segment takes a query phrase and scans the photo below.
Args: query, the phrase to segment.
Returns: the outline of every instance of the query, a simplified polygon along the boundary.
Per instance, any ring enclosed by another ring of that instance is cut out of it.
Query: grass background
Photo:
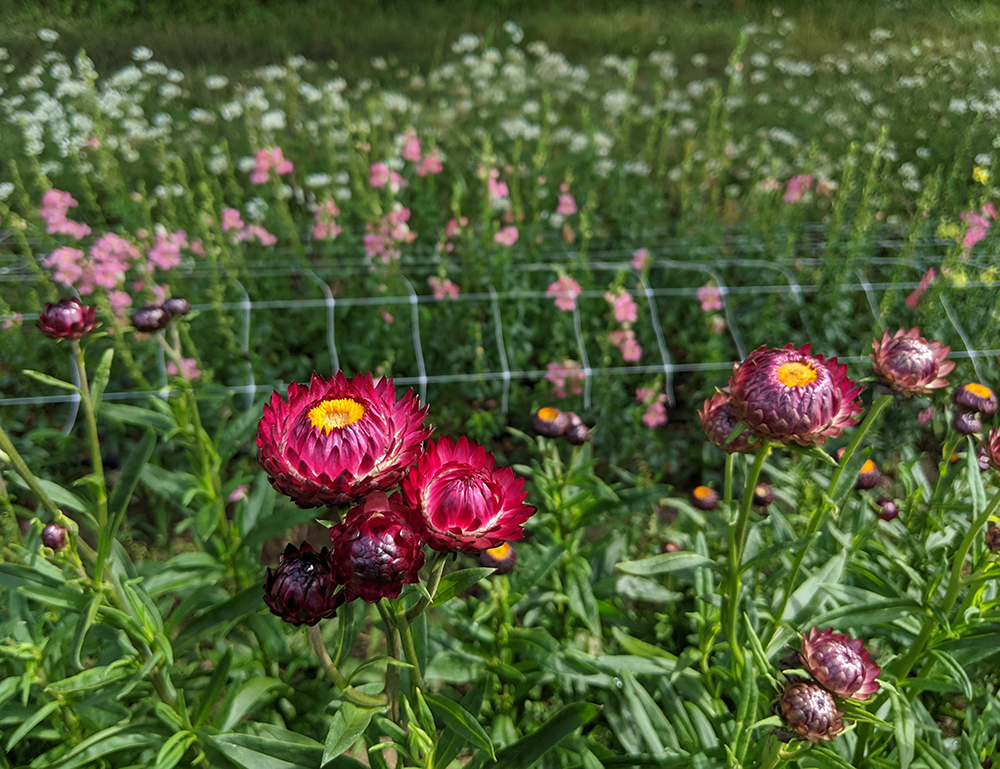
[[[724,62],[745,23],[771,21],[776,11],[795,19],[796,29],[787,37],[788,53],[798,52],[813,59],[840,50],[846,42],[867,40],[872,27],[885,27],[904,39],[945,36],[961,47],[979,38],[993,39],[1000,24],[1000,3],[971,0],[944,3],[940,0],[803,0],[781,3],[746,0],[686,0],[655,2],[498,0],[493,2],[389,0],[211,0],[3,0],[0,4],[0,46],[6,47],[15,61],[31,55],[38,48],[37,30],[42,27],[55,28],[62,36],[54,47],[70,57],[83,47],[101,72],[109,72],[130,62],[132,48],[142,44],[154,50],[157,59],[175,67],[232,74],[247,67],[282,62],[288,55],[301,54],[313,60],[336,60],[344,77],[363,77],[371,72],[371,59],[378,56],[425,70],[451,56],[450,45],[461,33],[472,32],[488,38],[509,19],[523,26],[526,40],[542,40],[574,62],[588,63],[608,53],[641,55],[666,47],[682,55],[699,51]]]

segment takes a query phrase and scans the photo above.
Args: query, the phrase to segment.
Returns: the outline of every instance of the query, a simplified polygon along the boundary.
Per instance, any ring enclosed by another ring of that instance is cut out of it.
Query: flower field
[[[901,24],[865,27],[839,48],[802,46],[797,14],[774,9],[742,24],[724,50],[641,49],[575,61],[511,22],[455,37],[430,68],[385,54],[342,76],[340,63],[293,56],[282,63],[224,73],[167,61],[138,44],[124,67],[103,71],[47,28],[12,52],[0,47],[0,639],[0,767],[288,768],[605,767],[990,767],[998,744],[1000,428],[996,427],[1000,306],[996,224],[1000,38],[990,29],[967,44]]]

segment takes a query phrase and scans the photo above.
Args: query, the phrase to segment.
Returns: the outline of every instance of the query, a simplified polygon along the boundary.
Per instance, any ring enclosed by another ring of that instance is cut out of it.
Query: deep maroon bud
[[[691,493],[691,501],[693,506],[699,509],[707,511],[715,509],[719,500],[719,496],[716,491],[706,486],[697,486]]]
[[[843,714],[837,709],[832,696],[822,687],[814,683],[798,681],[788,684],[779,696],[777,707],[779,713],[790,727],[802,737],[814,743],[824,740],[831,740],[843,730],[842,718]]]
[[[39,319],[36,326],[45,335],[54,339],[77,339],[91,332],[97,324],[95,319],[96,307],[85,306],[77,298],[68,298],[59,300],[56,304],[46,303],[46,309],[39,313]]]
[[[564,434],[569,424],[569,419],[567,415],[559,410],[552,407],[543,407],[533,414],[531,418],[531,426],[534,431],[540,435],[547,437],[556,437]]]
[[[969,412],[978,412],[987,416],[993,415],[997,411],[998,405],[997,396],[990,388],[978,383],[969,383],[956,388],[952,393],[953,402],[960,408]]]
[[[874,488],[881,482],[881,474],[873,459],[866,460],[861,469],[855,487],[858,490],[866,490]]]
[[[748,442],[751,434],[745,429],[731,441],[727,440],[740,422],[732,411],[731,397],[727,388],[704,401],[703,408],[698,412],[708,440],[722,450],[728,453],[745,453],[749,451]]]
[[[814,626],[809,634],[804,634],[800,658],[803,665],[824,688],[837,697],[865,700],[880,688],[877,678],[881,671],[880,666],[871,661],[862,641],[843,634],[834,633],[831,627],[821,630]]]
[[[963,435],[975,435],[981,433],[982,429],[982,422],[975,413],[963,411],[959,411],[955,415],[952,422],[954,429],[959,433]]]
[[[921,336],[918,328],[907,330],[901,328],[892,336],[886,330],[881,341],[874,339],[871,356],[876,374],[884,383],[908,397],[914,394],[930,394],[934,389],[946,387],[948,383],[944,377],[952,371],[955,364],[947,359],[950,349],[937,341],[930,342]]]
[[[139,332],[154,332],[165,328],[171,317],[162,307],[149,305],[142,307],[132,315],[132,324]]]
[[[303,543],[298,549],[289,543],[276,570],[267,569],[264,587],[264,600],[271,612],[285,621],[298,626],[304,624],[315,625],[322,619],[334,616],[338,607],[343,603],[343,591],[336,593],[338,586],[332,575],[329,553],[326,547],[318,553],[307,543]]]
[[[993,765],[993,759],[990,755],[982,761],[981,765],[982,769],[992,769]]]
[[[568,421],[564,434],[568,442],[574,445],[582,445],[589,440],[589,429],[578,415],[573,412],[567,412],[566,414]]]
[[[49,524],[44,527],[41,536],[41,540],[44,545],[52,549],[57,551],[63,548],[67,543],[67,532],[65,528],[56,524]]]
[[[19,522],[19,530],[22,537],[27,535],[32,525],[31,519],[21,519]]]
[[[899,507],[893,500],[883,497],[876,498],[875,509],[875,513],[877,517],[884,521],[890,521],[895,519],[899,514]]]
[[[495,568],[494,575],[504,575],[510,573],[514,568],[517,559],[516,552],[510,544],[505,542],[497,547],[485,550],[480,554],[479,561],[482,566]]]
[[[682,547],[677,543],[673,541],[669,541],[662,544],[661,552],[665,554],[670,553],[676,553],[682,551]]]
[[[191,309],[190,303],[185,299],[177,297],[166,299],[160,307],[171,316],[182,316],[188,314]]]
[[[388,499],[383,492],[374,492],[367,497],[364,504],[356,506],[349,511],[343,522],[330,530],[332,545],[332,567],[335,580],[345,586],[345,600],[349,601],[359,598],[371,604],[383,598],[397,598],[404,584],[418,583],[420,570],[425,560],[423,549],[426,539],[421,519],[404,503],[398,494]]]
[[[987,549],[994,553],[1000,553],[1000,528],[997,527],[995,523],[990,522],[985,533],[985,542]]]
[[[758,506],[766,507],[774,503],[775,495],[773,488],[768,483],[759,483],[754,487],[753,498],[753,503]]]

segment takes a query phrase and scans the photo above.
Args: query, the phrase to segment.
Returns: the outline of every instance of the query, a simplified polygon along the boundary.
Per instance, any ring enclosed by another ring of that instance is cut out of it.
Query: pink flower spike
[[[574,197],[569,194],[561,194],[559,197],[556,212],[563,216],[570,216],[576,214],[578,209]]]
[[[519,233],[517,226],[507,226],[498,231],[494,237],[494,241],[499,244],[509,247],[513,246],[518,241]]]
[[[182,358],[182,377],[190,382],[200,376],[200,372],[194,359]],[[170,376],[178,376],[178,367],[173,361],[169,361],[166,366],[167,372]]]
[[[390,172],[388,166],[383,162],[379,162],[371,165],[369,170],[370,174],[370,186],[374,188],[383,188],[389,183],[390,177]]]
[[[415,133],[411,132],[406,134],[404,146],[402,152],[403,159],[410,162],[417,163],[421,161],[421,145],[419,139]]]
[[[721,290],[709,282],[698,289],[697,296],[703,311],[709,312],[723,309],[722,296]]]
[[[571,276],[564,275],[548,286],[546,294],[547,296],[555,299],[555,306],[560,310],[570,312],[576,308],[576,299],[582,292],[581,286]]]
[[[640,248],[633,252],[633,256],[631,263],[634,270],[643,271],[650,261],[650,252],[645,248]]]

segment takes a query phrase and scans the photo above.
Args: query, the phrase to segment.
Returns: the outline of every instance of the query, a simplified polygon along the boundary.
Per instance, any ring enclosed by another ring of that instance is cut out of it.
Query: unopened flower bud
[[[555,408],[551,407],[542,407],[531,416],[531,426],[534,431],[540,435],[547,437],[556,437],[564,434],[569,424],[569,420],[568,415]]]
[[[154,332],[165,328],[170,319],[170,314],[165,311],[162,307],[149,305],[142,307],[133,314],[131,320],[134,327],[141,332]]]
[[[288,544],[276,570],[267,569],[264,586],[264,600],[271,612],[286,622],[296,625],[315,625],[322,619],[332,617],[343,600],[343,591],[336,593],[338,586],[332,575],[329,555],[327,547],[316,553],[308,543],[303,543],[300,549]]]
[[[773,489],[768,483],[759,483],[754,487],[753,496],[753,501],[756,506],[767,507],[773,503],[775,498],[775,494]]]
[[[676,553],[682,551],[682,547],[677,543],[673,541],[668,541],[663,544],[661,548],[661,552],[665,554],[670,553]]]
[[[186,299],[175,297],[165,300],[161,306],[163,310],[171,316],[182,316],[188,314],[191,309],[190,303]]]
[[[789,726],[802,737],[814,743],[824,740],[831,740],[843,730],[842,718],[843,714],[838,710],[830,693],[817,684],[799,681],[788,684],[779,696],[777,710]]]
[[[985,533],[985,542],[987,549],[994,553],[1000,553],[1000,528],[997,527],[995,523],[990,522]]]
[[[881,671],[880,667],[869,659],[869,655],[861,640],[833,632],[832,628],[820,630],[814,626],[809,634],[804,634],[800,659],[819,684],[838,697],[865,700],[880,687],[877,678]]]
[[[67,543],[67,532],[65,528],[56,524],[49,524],[44,527],[41,536],[41,540],[44,545],[52,549],[57,551],[63,548]]]
[[[564,433],[566,440],[573,445],[582,445],[589,440],[589,429],[579,416],[573,412],[568,412],[566,415],[568,419],[568,423]]]
[[[691,501],[693,506],[699,509],[707,511],[715,509],[719,500],[719,496],[717,492],[709,487],[701,485],[695,488],[691,493]]]
[[[877,517],[884,521],[890,521],[895,519],[899,514],[899,508],[895,501],[884,497],[880,497],[876,500],[875,507],[875,513]]]
[[[46,309],[39,313],[39,319],[36,325],[39,330],[48,337],[55,339],[78,339],[92,331],[96,326],[96,307],[83,305],[77,298],[67,298],[54,304],[46,303]]]
[[[495,569],[494,575],[504,575],[511,572],[516,564],[517,557],[515,549],[508,543],[503,542],[499,546],[482,551],[479,557],[480,564],[485,567],[491,567]]]
[[[963,435],[975,435],[981,433],[982,429],[982,422],[975,413],[963,411],[960,411],[955,414],[952,423],[953,428],[959,433]]]

